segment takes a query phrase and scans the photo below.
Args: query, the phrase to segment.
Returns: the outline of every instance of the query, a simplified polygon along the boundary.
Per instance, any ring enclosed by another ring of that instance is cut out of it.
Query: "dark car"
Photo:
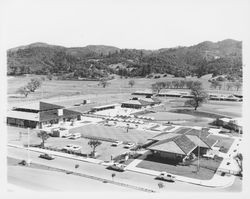
[[[56,158],[51,155],[47,154],[41,154],[39,157],[44,159],[51,160],[52,160]]]

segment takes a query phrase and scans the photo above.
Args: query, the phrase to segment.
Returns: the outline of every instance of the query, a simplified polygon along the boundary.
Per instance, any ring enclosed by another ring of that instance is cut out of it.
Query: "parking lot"
[[[116,140],[127,142],[140,143],[144,143],[150,138],[158,134],[160,132],[151,132],[133,129],[129,129],[127,133],[127,128],[117,127],[111,127],[105,126],[101,124],[97,125],[89,124],[91,125],[86,125],[81,127],[75,128],[70,130],[70,133],[80,133],[85,136],[90,136],[102,138],[106,138]]]
[[[81,147],[80,151],[81,151],[82,154],[86,154],[86,156],[90,154],[92,150],[92,149],[88,144],[89,139],[81,138],[74,140],[66,138],[49,138],[46,144],[47,147],[52,147],[56,148],[61,149],[67,145],[71,144],[76,145]],[[118,146],[111,146],[112,143],[111,142],[101,141],[103,143],[96,148],[97,155],[97,159],[100,159],[106,161],[111,160],[111,155],[113,158],[129,150],[124,148],[124,144],[122,144]]]

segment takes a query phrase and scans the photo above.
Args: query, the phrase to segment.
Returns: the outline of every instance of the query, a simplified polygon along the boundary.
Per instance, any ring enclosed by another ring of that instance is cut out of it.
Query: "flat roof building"
[[[62,106],[57,105],[43,102],[39,102],[37,103],[33,103],[33,104],[16,107],[15,107],[10,111],[7,114],[7,124],[17,126],[23,127],[38,128],[42,128],[43,125],[47,124],[51,124],[58,123],[61,121],[68,121],[72,119],[80,119],[81,113],[79,112],[66,109]]]

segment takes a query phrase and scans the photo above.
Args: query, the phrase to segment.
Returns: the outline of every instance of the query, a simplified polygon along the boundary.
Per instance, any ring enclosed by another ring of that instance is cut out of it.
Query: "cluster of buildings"
[[[172,97],[189,98],[193,98],[193,95],[188,91],[169,90],[161,90],[158,94],[152,93],[154,92],[150,90],[147,90],[143,91],[137,91],[131,94],[136,95],[140,95],[151,96],[155,95],[161,97]],[[228,94],[212,93],[208,93],[208,96],[209,100],[226,101],[241,101],[243,100],[243,96],[238,94]]]

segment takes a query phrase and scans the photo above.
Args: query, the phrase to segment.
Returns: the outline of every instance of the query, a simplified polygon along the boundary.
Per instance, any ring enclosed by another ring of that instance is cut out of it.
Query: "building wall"
[[[162,158],[171,159],[175,160],[182,161],[185,156],[186,155],[184,155],[173,153],[158,151],[151,151],[153,155],[158,156]]]
[[[32,121],[20,119],[7,117],[7,125],[9,125],[21,127],[28,128],[28,127],[32,128],[36,128],[38,124],[38,122],[34,121]]]
[[[141,105],[131,104],[122,104],[123,105],[120,107],[124,108],[130,108],[139,109],[143,107]]]

